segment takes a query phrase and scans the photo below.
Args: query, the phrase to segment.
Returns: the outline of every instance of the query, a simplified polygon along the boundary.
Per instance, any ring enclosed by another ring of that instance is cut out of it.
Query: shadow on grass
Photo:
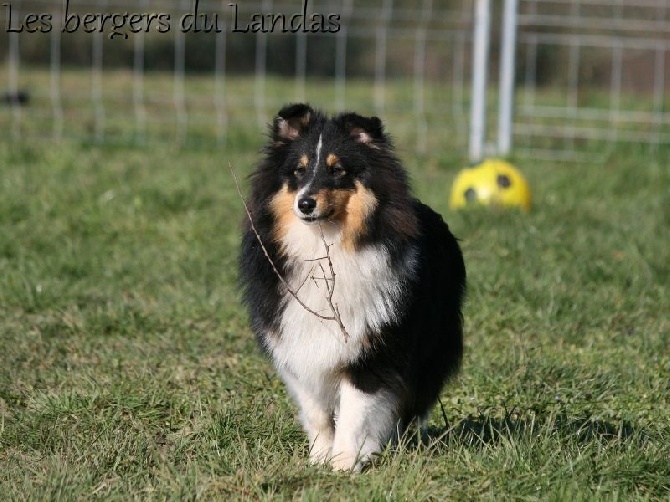
[[[506,410],[503,416],[481,413],[477,416],[471,415],[455,424],[450,424],[446,419],[443,427],[429,427],[422,431],[421,442],[427,444],[461,445],[474,447],[495,444],[504,439],[515,440],[524,437],[545,437],[553,435],[572,438],[580,443],[595,441],[625,441],[636,435],[647,436],[644,432],[635,429],[631,423],[625,420],[612,422],[592,417],[578,417],[570,416],[565,413],[545,413],[535,415],[531,418],[519,418],[513,409],[510,413]],[[416,444],[416,439],[409,442]]]
[[[591,417],[578,418],[564,413],[538,413],[529,418],[521,417],[515,410],[500,412],[492,409],[490,412],[471,415],[452,425],[445,418],[445,425],[428,427],[418,435],[416,429],[410,429],[397,445],[386,451],[382,456],[392,455],[400,450],[413,451],[426,447],[435,455],[441,455],[455,448],[478,449],[503,443],[532,440],[536,438],[557,436],[561,438],[570,438],[580,444],[595,442],[604,442],[615,444],[647,437],[645,432],[634,428],[629,421],[608,421]],[[288,473],[284,476],[267,479],[259,484],[260,492],[266,495],[295,494],[308,487],[313,487],[317,478],[322,488],[332,482],[336,483],[338,478],[330,476],[331,471],[327,468],[316,467],[300,473]],[[384,464],[384,460],[379,459],[363,469],[366,471],[375,465]]]

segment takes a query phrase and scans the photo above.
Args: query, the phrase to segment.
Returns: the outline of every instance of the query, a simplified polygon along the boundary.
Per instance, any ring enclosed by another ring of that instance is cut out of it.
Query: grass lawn
[[[340,474],[308,465],[306,441],[284,388],[256,347],[236,290],[236,257],[242,208],[226,166],[230,160],[243,179],[263,141],[262,130],[229,141],[224,150],[213,146],[179,149],[164,142],[147,146],[94,146],[71,142],[0,143],[0,499],[67,500],[101,497],[115,499],[249,499],[468,500],[476,498],[534,500],[668,500],[670,494],[670,171],[666,162],[631,150],[590,165],[518,162],[532,184],[535,206],[531,213],[475,211],[460,213],[447,210],[447,194],[458,165],[445,149],[436,148],[426,160],[404,153],[418,196],[444,214],[463,246],[470,279],[466,313],[466,353],[462,373],[444,392],[421,445],[412,437],[363,475]]]

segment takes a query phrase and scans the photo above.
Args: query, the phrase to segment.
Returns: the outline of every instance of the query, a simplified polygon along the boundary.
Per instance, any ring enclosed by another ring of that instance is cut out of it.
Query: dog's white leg
[[[345,470],[352,469],[358,472],[387,444],[395,432],[398,419],[397,398],[385,388],[373,393],[366,393],[358,389],[345,379],[341,381],[339,413],[336,418],[335,435],[333,444],[331,464],[335,470]]]
[[[310,448],[309,452],[311,463],[321,463],[326,461],[330,458],[334,435],[334,429],[333,414],[328,405],[327,396],[316,396],[305,388],[293,376],[283,376],[288,389],[300,409],[299,418],[308,436]]]

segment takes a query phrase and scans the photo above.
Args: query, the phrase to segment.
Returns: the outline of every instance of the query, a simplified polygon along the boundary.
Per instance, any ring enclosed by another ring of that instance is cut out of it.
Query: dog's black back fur
[[[422,252],[419,256],[417,272],[409,287],[411,291],[410,300],[402,319],[397,325],[389,326],[383,345],[378,350],[365,355],[357,364],[350,366],[347,370],[356,384],[369,392],[398,378],[394,375],[403,375],[397,385],[407,396],[407,408],[402,411],[402,419],[406,426],[414,417],[422,417],[434,404],[445,381],[459,370],[463,349],[462,322],[461,307],[465,290],[466,275],[462,254],[456,240],[439,214],[417,200],[412,205],[420,223],[420,234],[417,238],[417,243]]]

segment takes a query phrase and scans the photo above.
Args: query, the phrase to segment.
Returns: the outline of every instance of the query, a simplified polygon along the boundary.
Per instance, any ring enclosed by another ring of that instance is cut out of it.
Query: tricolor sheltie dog
[[[270,141],[253,175],[240,259],[241,277],[253,331],[299,407],[301,422],[308,436],[311,461],[329,463],[336,469],[360,469],[413,422],[425,418],[447,379],[458,370],[462,352],[462,303],[465,286],[465,268],[460,248],[441,216],[411,196],[406,174],[378,118],[349,113],[329,117],[305,104],[291,104],[280,110],[271,127]]]

